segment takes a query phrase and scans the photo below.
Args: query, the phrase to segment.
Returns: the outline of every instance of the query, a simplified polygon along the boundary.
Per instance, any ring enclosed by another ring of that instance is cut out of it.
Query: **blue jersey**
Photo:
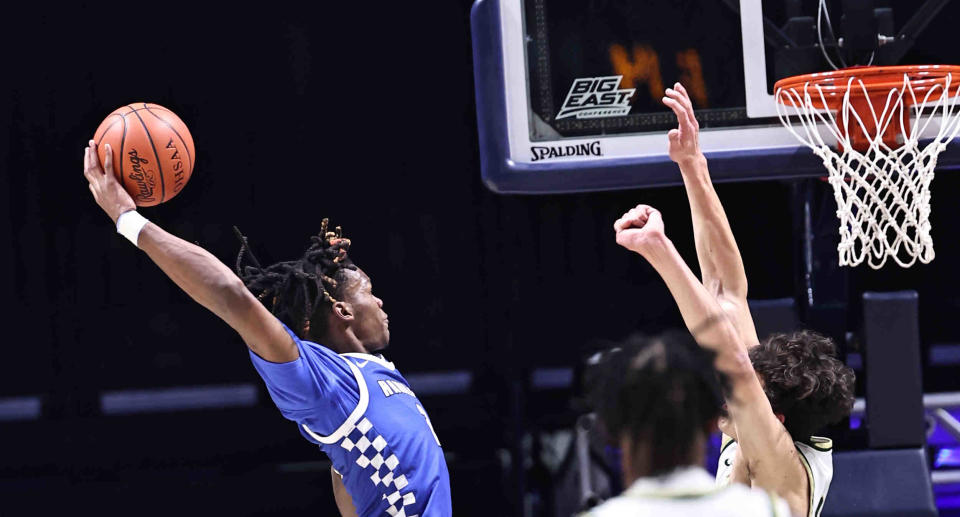
[[[452,513],[448,473],[443,453],[426,412],[405,380],[391,363],[378,356],[366,354],[338,354],[323,346],[299,339],[288,329],[299,350],[299,359],[286,363],[271,363],[250,352],[251,360],[265,382],[271,397],[285,418],[296,422],[302,435],[326,453],[340,474],[360,517],[450,517]]]

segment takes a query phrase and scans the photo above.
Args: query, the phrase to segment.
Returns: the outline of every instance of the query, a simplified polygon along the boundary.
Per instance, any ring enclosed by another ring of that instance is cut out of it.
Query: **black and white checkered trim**
[[[339,445],[349,452],[357,449],[360,454],[355,463],[362,469],[372,468],[373,472],[370,476],[371,482],[385,493],[381,496],[390,505],[387,509],[387,513],[392,517],[419,517],[406,514],[406,507],[416,503],[415,495],[411,492],[403,492],[409,483],[404,474],[396,474],[400,461],[394,453],[387,454],[388,442],[373,427],[371,423],[367,418],[363,418],[348,434]]]
[[[338,442],[348,453],[357,448],[360,454],[355,463],[362,469],[372,468],[373,472],[369,479],[383,492],[382,498],[388,502],[387,514],[392,517],[418,517],[418,515],[407,515],[405,508],[416,503],[415,495],[411,492],[402,492],[410,484],[403,474],[395,474],[400,462],[394,453],[386,454],[389,444],[373,427],[372,423],[363,415],[369,403],[369,395],[366,383],[358,368],[349,360],[344,358],[357,380],[359,392],[359,401],[357,406],[344,423],[330,436],[320,436],[310,430],[306,424],[301,424],[304,430],[320,443],[330,445]]]

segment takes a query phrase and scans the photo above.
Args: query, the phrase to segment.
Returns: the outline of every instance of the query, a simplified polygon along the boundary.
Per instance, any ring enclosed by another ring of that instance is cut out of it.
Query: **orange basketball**
[[[192,137],[187,127],[177,115],[160,105],[148,103],[134,103],[119,108],[106,117],[95,132],[94,137],[101,163],[105,163],[105,144],[110,144],[116,176],[138,206],[153,206],[170,200],[182,190],[191,176],[196,156]]]

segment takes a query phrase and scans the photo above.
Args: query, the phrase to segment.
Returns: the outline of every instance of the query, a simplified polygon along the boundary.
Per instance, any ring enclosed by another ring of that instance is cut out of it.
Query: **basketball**
[[[187,127],[176,114],[160,105],[148,103],[133,103],[119,108],[108,115],[96,130],[94,136],[101,164],[105,164],[105,145],[110,144],[113,155],[113,162],[116,176],[138,206],[153,206],[170,200],[182,190],[191,177],[196,154],[192,137]]]

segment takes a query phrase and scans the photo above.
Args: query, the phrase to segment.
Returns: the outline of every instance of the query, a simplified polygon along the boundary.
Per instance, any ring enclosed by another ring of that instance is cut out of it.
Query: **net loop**
[[[953,82],[954,72],[948,72],[934,79],[916,76],[904,70],[901,81],[879,83],[852,73],[840,76],[846,83],[813,75],[802,83],[778,84],[776,94],[778,116],[785,127],[824,162],[837,205],[840,239],[838,249],[840,266],[854,266],[865,263],[877,270],[889,260],[908,268],[917,262],[928,263],[935,258],[930,219],[931,186],[939,155],[960,131],[960,80]],[[836,149],[827,142],[836,142]]]

